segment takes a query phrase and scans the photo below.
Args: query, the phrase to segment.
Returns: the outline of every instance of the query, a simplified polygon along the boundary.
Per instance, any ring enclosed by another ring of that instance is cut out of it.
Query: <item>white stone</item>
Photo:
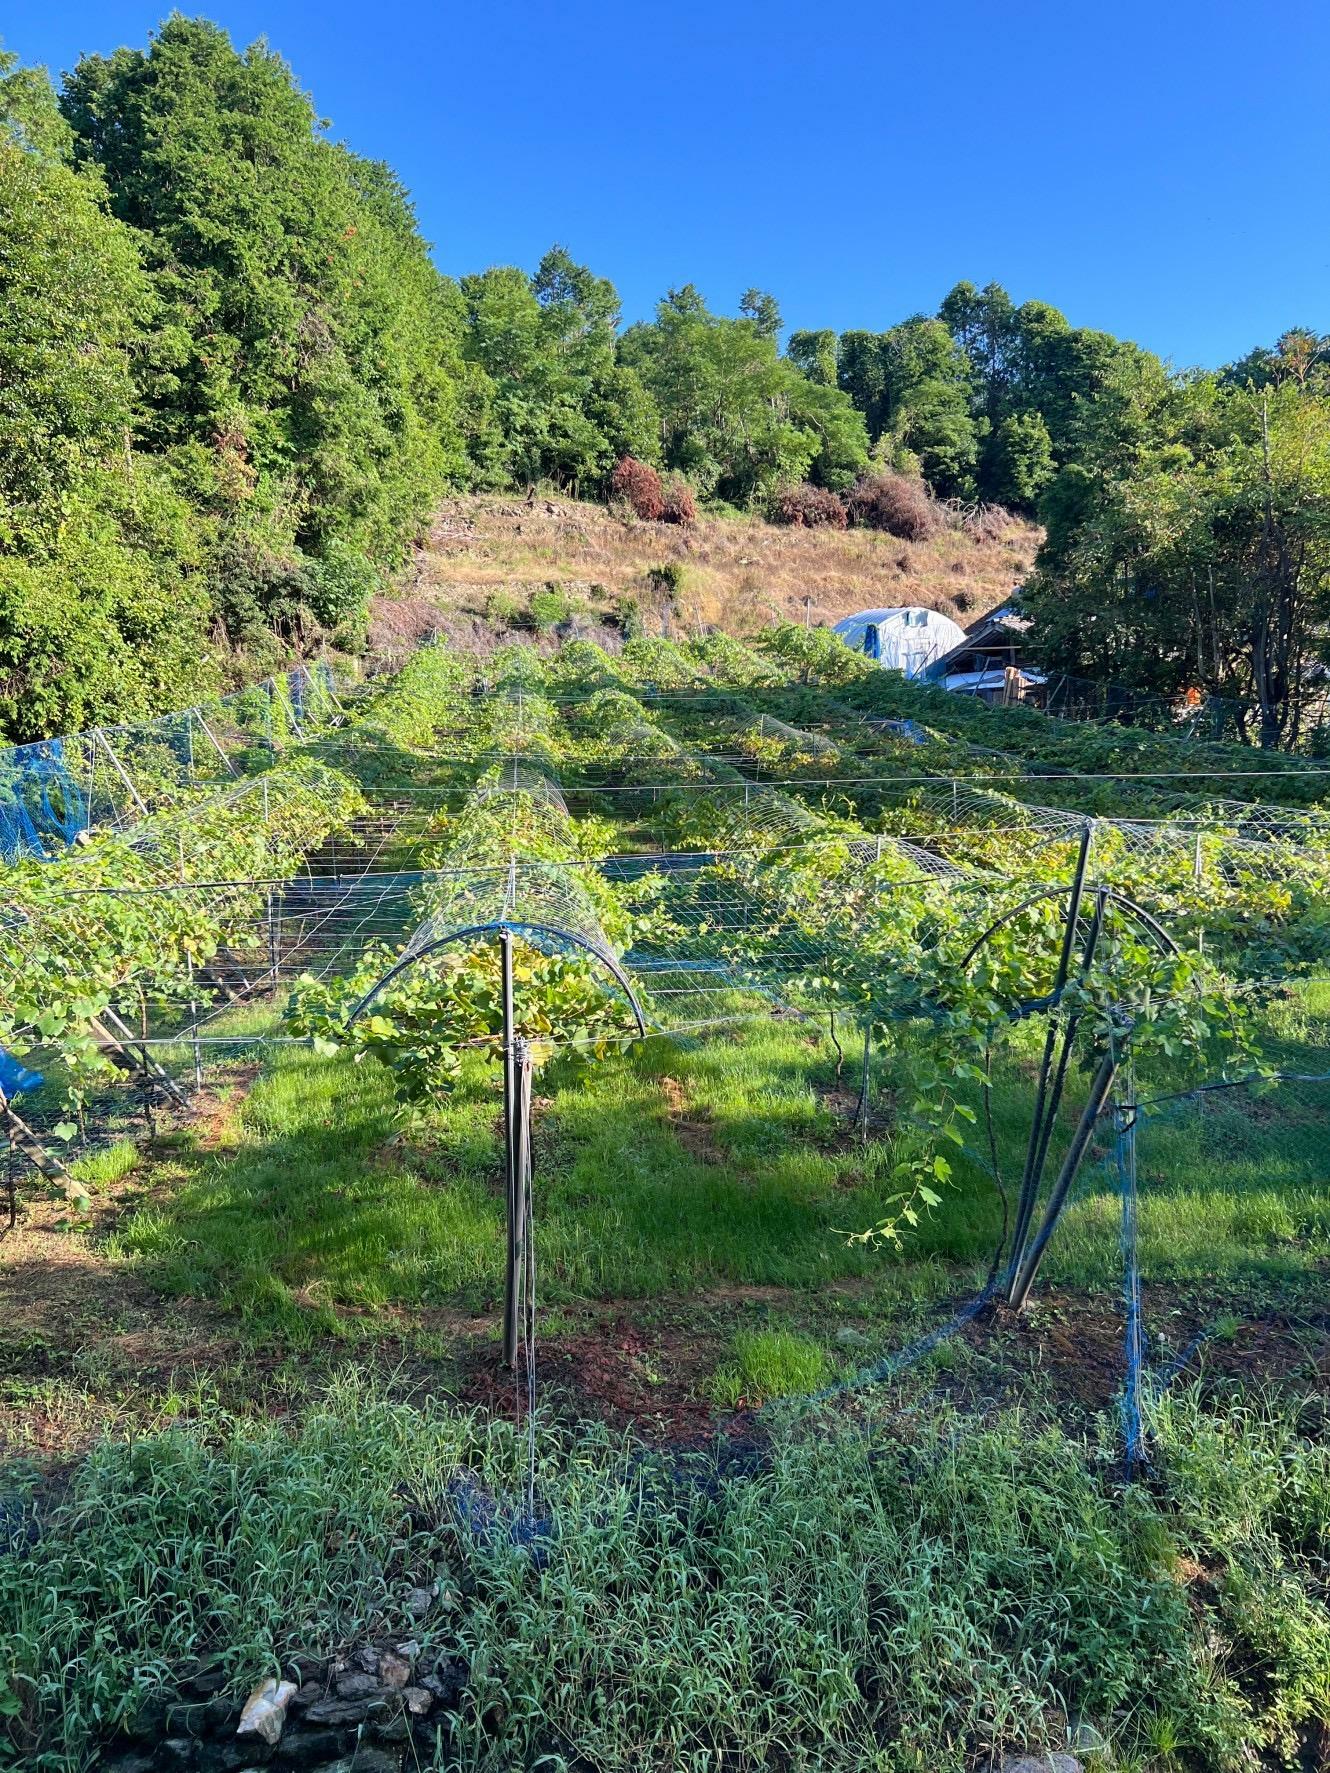
[[[272,1746],[279,1741],[283,1730],[287,1708],[298,1689],[295,1683],[267,1678],[254,1687],[246,1700],[237,1729],[237,1735],[256,1734]]]

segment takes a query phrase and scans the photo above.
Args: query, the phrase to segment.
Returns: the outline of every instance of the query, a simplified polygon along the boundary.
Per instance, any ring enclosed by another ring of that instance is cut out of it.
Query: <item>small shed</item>
[[[880,662],[883,668],[899,670],[908,678],[923,676],[934,663],[963,643],[965,636],[959,625],[938,611],[916,605],[863,611],[836,622],[833,631],[854,649]]]
[[[1027,638],[1030,622],[1010,605],[1001,606],[980,618],[963,633],[961,641],[930,663],[926,676],[954,693],[966,694],[990,703],[1038,699],[1046,678],[1028,662]]]

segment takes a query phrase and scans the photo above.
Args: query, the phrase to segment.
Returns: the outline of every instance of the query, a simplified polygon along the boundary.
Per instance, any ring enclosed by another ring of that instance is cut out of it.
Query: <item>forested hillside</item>
[[[1072,325],[1052,306],[960,282],[937,310],[879,331],[784,330],[775,297],[749,288],[732,316],[715,312],[691,283],[669,291],[650,320],[623,327],[615,285],[554,246],[533,272],[505,265],[452,279],[439,270],[394,172],[333,140],[292,70],[262,43],[240,52],[217,26],[173,15],[143,47],[86,57],[58,83],[7,58],[0,71],[0,721],[17,739],[146,715],[323,645],[361,647],[370,596],[399,565],[445,493],[544,487],[585,499],[613,500],[644,523],[689,527],[699,511],[760,517],[791,528],[877,528],[909,543],[967,522],[1000,533],[1010,511],[1048,529],[1026,601],[1047,664],[1168,694],[1194,687],[1252,704],[1248,737],[1269,744],[1303,740],[1330,607],[1330,415],[1325,342],[1301,330],[1221,371],[1175,373],[1140,346]]]

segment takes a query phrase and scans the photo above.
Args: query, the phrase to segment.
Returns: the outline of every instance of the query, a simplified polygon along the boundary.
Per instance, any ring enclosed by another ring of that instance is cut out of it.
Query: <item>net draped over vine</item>
[[[1330,816],[1322,810],[1180,794],[1166,816],[1089,815],[1035,798],[1040,782],[995,784],[919,771],[916,757],[933,739],[921,723],[865,716],[824,691],[795,689],[788,721],[745,701],[773,693],[771,667],[727,643],[719,663],[750,688],[716,682],[660,641],[634,656],[634,676],[603,658],[588,672],[573,646],[550,662],[495,671],[488,682],[435,656],[428,705],[406,717],[378,685],[367,685],[342,713],[311,671],[277,695],[271,685],[116,736],[112,764],[97,734],[49,745],[85,759],[67,803],[47,785],[48,820],[85,808],[64,862],[15,864],[0,977],[0,1014],[32,1006],[35,970],[73,986],[92,922],[114,927],[126,911],[160,931],[160,957],[127,959],[111,1005],[173,1075],[198,1074],[200,1047],[221,1055],[293,1037],[277,1018],[256,1013],[304,973],[329,980],[354,973],[371,950],[396,967],[463,933],[509,929],[549,953],[575,953],[626,978],[652,1031],[675,1032],[818,1008],[818,982],[852,952],[874,956],[878,1006],[913,1013],[918,982],[899,978],[889,941],[894,926],[950,955],[1028,893],[1070,881],[1087,821],[1092,828],[1088,879],[1157,905],[1165,919],[1185,892],[1330,894]],[[285,702],[303,762],[293,775],[268,747],[262,707]],[[126,768],[144,805],[88,796],[94,752],[101,783]],[[40,1069],[48,1057],[39,1033],[10,1021],[11,1048]],[[971,746],[976,770],[1016,775],[1021,760]],[[105,842],[118,846],[115,884],[99,859]],[[30,767],[13,753],[11,785]]]
[[[333,675],[327,664],[316,664],[148,722],[110,727],[0,749],[0,859],[56,860],[89,831],[128,827],[180,791],[190,792],[236,779],[256,764],[268,764],[283,741],[315,731],[338,707]]]
[[[620,957],[605,929],[583,869],[575,862],[573,824],[557,781],[547,770],[516,756],[493,767],[478,780],[463,810],[439,871],[419,891],[425,914],[402,951],[406,961],[465,931],[505,928],[522,932],[535,946],[577,947],[616,968]],[[562,854],[557,860],[521,852],[547,846]]]

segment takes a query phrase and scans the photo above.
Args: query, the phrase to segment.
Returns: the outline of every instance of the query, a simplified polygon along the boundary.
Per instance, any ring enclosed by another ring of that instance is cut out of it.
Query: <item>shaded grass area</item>
[[[1311,1753],[1330,1706],[1330,1624],[1321,1587],[1330,1541],[1330,1454],[1307,1410],[1290,1401],[1211,1410],[1189,1393],[1158,1411],[1156,1484],[1115,1494],[1101,1438],[1080,1439],[1019,1412],[980,1425],[910,1409],[908,1435],[883,1399],[855,1419],[831,1413],[775,1433],[759,1465],[736,1474],[702,1460],[649,1458],[598,1430],[540,1435],[535,1539],[511,1499],[522,1488],[522,1437],[425,1399],[391,1402],[363,1373],[347,1372],[295,1432],[211,1410],[191,1429],[101,1447],[58,1493],[20,1486],[9,1503],[22,1551],[0,1561],[0,1729],[23,1764],[48,1773],[90,1765],[96,1740],[172,1692],[176,1669],[215,1655],[235,1697],[299,1652],[325,1656],[358,1636],[405,1633],[464,1671],[433,1764],[488,1772],[568,1763],[612,1773],[717,1767],[961,1773],[1013,1749],[1037,1753],[1097,1742],[1113,1768],[1227,1770]],[[409,1589],[435,1580],[450,1598],[421,1618],[405,1609]]]
[[[772,1018],[686,1045],[657,1039],[594,1066],[559,1060],[540,1075],[537,1126],[536,1214],[542,1300],[553,1306],[603,1299],[654,1300],[737,1286],[817,1290],[855,1280],[904,1304],[968,1290],[979,1281],[1001,1233],[1002,1212],[979,1122],[940,1206],[925,1218],[902,1255],[847,1241],[886,1212],[891,1193],[890,1066],[880,1071],[870,1140],[851,1130],[830,1047],[812,1027]],[[503,1232],[497,1075],[473,1065],[450,1100],[409,1133],[397,1125],[388,1076],[375,1066],[280,1050],[247,1097],[223,1149],[180,1147],[157,1162],[153,1203],[132,1216],[110,1246],[166,1291],[223,1300],[260,1332],[300,1340],[351,1333],[381,1310],[489,1312],[498,1304]],[[1321,1284],[1330,1243],[1330,1085],[1303,1085],[1168,1104],[1140,1120],[1140,1261],[1147,1281],[1210,1285],[1217,1297],[1306,1292]],[[1085,1288],[1115,1287],[1119,1273],[1117,1177],[1106,1139],[1099,1140],[1048,1258],[1048,1282]],[[1329,998],[1324,988],[1271,1012],[1267,1045],[1274,1061],[1302,1071],[1323,1066]],[[993,1130],[1009,1195],[1018,1184],[1030,1114],[1030,1066],[1017,1063],[995,1080]],[[1146,1078],[1140,1092],[1170,1083]]]
[[[542,1076],[537,1138],[537,1231],[543,1294],[551,1302],[604,1297],[642,1298],[729,1283],[813,1288],[830,1279],[880,1273],[884,1258],[837,1235],[882,1214],[890,1189],[886,1147],[861,1148],[814,1087],[830,1058],[804,1028],[773,1021],[686,1049],[658,1040],[594,1067],[557,1064]],[[221,1297],[258,1322],[294,1335],[345,1328],[338,1309],[384,1306],[491,1308],[496,1304],[503,1232],[496,1074],[469,1069],[448,1105],[408,1137],[397,1130],[389,1080],[378,1067],[288,1050],[276,1055],[241,1109],[231,1149],[203,1152],[182,1149],[165,1163],[163,1204],[141,1210],[114,1242],[113,1253],[134,1258],[167,1290]]]
[[[1140,1258],[1143,1275],[1158,1281],[1197,1283],[1266,1300],[1324,1298],[1330,1243],[1330,1082],[1292,1081],[1155,1103],[1141,1114],[1136,1134],[1140,1200]],[[1315,981],[1290,991],[1263,1012],[1260,1043],[1261,1059],[1272,1071],[1318,1077],[1330,1071],[1330,984]],[[1070,1212],[1061,1230],[1049,1273],[1082,1286],[1099,1286],[1113,1277],[1116,1171],[1105,1155],[1087,1176],[1084,1197]],[[1136,1096],[1146,1102],[1194,1080],[1161,1074],[1136,1078]]]
[[[349,1343],[395,1388],[422,1381],[509,1410],[495,1351],[503,1255],[497,1074],[471,1067],[446,1106],[404,1131],[384,1071],[287,1046],[201,1124],[161,1137],[147,1153],[120,1145],[80,1163],[98,1208],[91,1228],[56,1227],[0,1272],[0,1441],[49,1460],[89,1445],[101,1428],[193,1417],[210,1387],[233,1408],[300,1413],[314,1403]],[[671,1439],[703,1432],[713,1412],[802,1388],[759,1353],[792,1336],[820,1357],[806,1389],[870,1366],[940,1320],[982,1285],[1003,1223],[981,1116],[941,1201],[898,1252],[848,1242],[882,1215],[891,1192],[892,1071],[878,1059],[869,1140],[850,1125],[854,1089],[818,1028],[774,1017],[688,1044],[657,1039],[590,1067],[560,1060],[538,1076],[536,1215],[542,1377],[564,1411],[604,1415]],[[1285,1086],[1162,1108],[1139,1127],[1141,1257],[1149,1360],[1169,1361],[1206,1329],[1203,1370],[1321,1383],[1326,1373],[1330,1094],[1324,1086]],[[981,1324],[928,1363],[946,1394],[982,1410],[1017,1398],[1058,1399],[1069,1422],[1110,1402],[1123,1373],[1118,1181],[1102,1140],[1067,1211],[1024,1324]],[[1281,1066],[1321,1069],[1329,992],[1319,986],[1270,1010],[1266,1048]],[[1035,1049],[997,1077],[993,1129],[1009,1193],[1020,1178]]]

